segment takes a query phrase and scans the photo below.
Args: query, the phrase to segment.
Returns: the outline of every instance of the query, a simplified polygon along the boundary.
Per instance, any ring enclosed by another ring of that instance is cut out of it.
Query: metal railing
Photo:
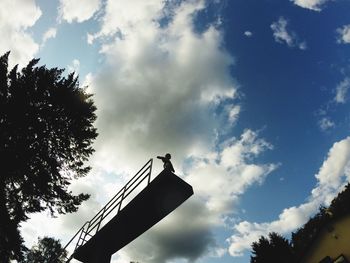
[[[66,245],[63,249],[64,252],[72,242],[78,237],[78,239],[73,252],[69,258],[66,258],[66,263],[70,262],[73,258],[75,252],[79,247],[83,245],[98,232],[103,224],[103,220],[109,215],[116,210],[115,216],[119,213],[122,208],[122,202],[143,182],[147,179],[147,187],[151,180],[151,176],[153,161],[153,159],[150,159],[125,185],[115,196],[113,196],[109,202],[89,221],[86,222],[77,232]],[[56,263],[56,262],[60,256],[59,254],[54,261],[50,261],[50,263]]]

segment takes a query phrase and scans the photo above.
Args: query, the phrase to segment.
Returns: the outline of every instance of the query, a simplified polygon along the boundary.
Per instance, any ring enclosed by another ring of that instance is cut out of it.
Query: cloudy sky
[[[96,151],[89,162],[93,168],[88,176],[73,183],[72,190],[91,193],[91,199],[83,204],[78,213],[51,219],[45,213],[32,215],[30,220],[22,225],[22,233],[28,246],[44,235],[60,238],[64,244],[148,159],[167,152],[172,153],[176,173],[192,185],[195,193],[187,202],[161,222],[112,257],[114,263],[133,261],[145,263],[185,262],[224,263],[232,262],[243,263],[249,262],[250,243],[274,230],[287,237],[313,215],[320,205],[327,205],[350,178],[350,24],[348,0],[63,0],[1,0],[0,7],[1,54],[11,49],[10,63],[24,66],[33,56],[49,67],[65,68],[67,72],[75,71],[79,75],[80,83],[92,93],[98,108],[96,126],[100,135],[94,145]],[[162,170],[161,163],[155,159],[154,176]]]

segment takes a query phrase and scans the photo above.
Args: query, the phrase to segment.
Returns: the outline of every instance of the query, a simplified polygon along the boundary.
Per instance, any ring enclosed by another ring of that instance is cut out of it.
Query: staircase
[[[77,249],[82,246],[98,233],[106,218],[108,216],[113,212],[116,216],[120,211],[122,207],[122,202],[142,183],[147,179],[147,187],[151,180],[151,175],[152,169],[153,159],[150,159],[125,185],[115,196],[113,196],[109,202],[89,221],[86,222],[76,233],[66,245],[63,249],[63,251],[67,249],[70,245],[75,243],[75,247],[73,253],[68,257],[66,257],[66,263],[68,263],[72,260]],[[58,259],[61,255],[59,255],[53,260],[49,263],[56,263]]]
[[[164,170],[151,181],[151,175],[153,160],[150,159],[126,184],[93,218],[82,226],[68,243],[63,250],[67,249],[69,245],[75,244],[75,248],[69,257],[66,258],[66,263],[69,263],[73,258],[85,263],[110,263],[112,255],[152,227],[173,211],[191,196],[193,195],[193,191],[192,186],[168,170]],[[57,263],[58,256],[55,261],[49,263]]]

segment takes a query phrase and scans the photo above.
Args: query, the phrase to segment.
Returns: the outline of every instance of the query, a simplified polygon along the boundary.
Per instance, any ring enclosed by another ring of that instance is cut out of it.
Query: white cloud
[[[257,133],[246,129],[239,140],[234,139],[225,143],[221,151],[212,153],[200,159],[197,159],[188,172],[189,176],[185,178],[193,185],[198,195],[203,196],[206,200],[206,204],[209,210],[215,213],[221,214],[232,212],[232,205],[237,200],[239,195],[243,194],[248,187],[254,183],[262,183],[266,175],[276,169],[278,165],[259,165],[252,163],[253,159],[268,149],[272,149],[272,146],[263,139],[259,139]]]
[[[319,122],[319,126],[323,132],[324,131],[325,131],[329,129],[334,127],[335,125],[335,123],[328,117],[323,117]]]
[[[60,0],[59,11],[59,19],[63,19],[69,23],[71,23],[75,21],[80,23],[85,21],[89,19],[97,12],[101,5],[101,0],[87,0],[83,1],[69,0]]]
[[[304,41],[297,44],[299,45],[296,45],[300,48],[298,49],[305,50],[307,49],[307,43]]]
[[[79,74],[80,66],[80,61],[77,59],[73,59],[73,62],[72,60],[71,65],[68,65],[67,68],[69,73],[76,72],[74,73]],[[83,86],[85,86],[84,84]]]
[[[26,30],[34,25],[41,15],[41,9],[36,5],[34,0],[4,0],[0,2],[0,33],[2,39],[0,43],[0,53],[1,55],[8,51],[11,51],[10,60],[10,67],[18,64],[22,67],[31,60],[39,48],[39,45],[35,42],[33,38]]]
[[[193,163],[185,173],[184,179],[193,186],[195,193],[190,199],[151,229],[124,248],[113,257],[115,262],[128,262],[134,260],[147,263],[168,262],[174,259],[181,258],[191,262],[204,256],[217,257],[224,255],[227,250],[218,246],[216,238],[213,232],[216,228],[225,226],[225,217],[235,210],[234,204],[247,188],[254,184],[260,184],[270,172],[276,169],[277,165],[271,164],[254,164],[255,158],[272,147],[268,142],[258,137],[257,133],[246,129],[239,139],[234,138],[223,144],[220,150],[208,153],[203,156],[193,156]],[[92,194],[92,198],[81,206],[78,213],[67,215],[54,219],[42,214],[36,214],[28,221],[22,224],[22,233],[28,245],[32,245],[38,236],[50,235],[63,240],[67,242],[77,230],[99,210],[103,204],[121,188],[125,180],[119,176],[108,177],[104,171],[95,168],[90,176],[81,179],[73,184],[72,188],[73,192],[87,192]]]
[[[239,114],[241,110],[241,107],[238,105],[233,105],[235,106],[231,106],[228,110],[228,119],[231,124],[233,124],[237,121]]]
[[[336,94],[335,99],[334,97],[335,102],[344,104],[346,102],[346,98],[348,91],[350,87],[350,78],[347,77],[337,85],[336,90]]]
[[[292,46],[294,45],[294,41],[292,36],[287,32],[287,25],[288,23],[286,19],[282,17],[280,17],[278,21],[271,24],[271,28],[273,31],[273,35],[276,41],[280,43],[286,42],[288,46]]]
[[[327,2],[331,0],[290,0],[296,5],[300,6],[300,7],[316,11],[321,11],[321,7]]]
[[[246,31],[245,30],[244,35],[248,37],[252,37],[253,35],[254,34],[250,31]]]
[[[182,174],[181,165],[186,158],[191,156],[203,164],[202,156],[212,156],[211,149],[216,139],[217,129],[223,125],[223,117],[215,115],[213,109],[223,101],[236,99],[237,88],[229,73],[229,68],[233,61],[232,57],[222,48],[222,34],[213,26],[201,34],[193,33],[192,14],[205,7],[202,1],[191,1],[183,3],[174,9],[174,13],[168,26],[161,28],[156,21],[162,16],[164,9],[164,1],[142,1],[137,5],[129,1],[120,17],[113,16],[120,2],[111,0],[106,7],[106,16],[103,20],[101,31],[93,35],[103,40],[105,36],[111,36],[116,32],[120,32],[112,42],[108,42],[102,46],[102,52],[106,55],[108,71],[92,78],[90,86],[95,94],[100,117],[97,124],[100,134],[100,140],[96,145],[97,151],[94,163],[113,171],[126,171],[147,158],[170,151],[174,158],[173,162],[178,174]],[[193,197],[182,207],[119,253],[122,261],[142,259],[142,262],[163,262],[179,257],[186,258],[191,261],[205,254],[215,254],[218,249],[212,229],[220,224],[219,211],[229,211],[228,204],[233,202],[231,197],[224,198],[214,197],[214,192],[206,203],[200,197]],[[245,170],[247,181],[263,177],[271,167],[251,165],[240,169]],[[197,180],[195,174],[202,177],[201,183],[205,182],[206,173],[200,174],[197,161],[186,174],[191,174],[192,179],[186,178],[189,182]],[[231,118],[232,126],[239,113],[239,108],[232,105],[224,115]],[[207,167],[217,174],[226,169],[212,163]],[[190,217],[192,223],[180,224],[177,222],[187,222]],[[209,209],[218,211],[213,215]],[[199,186],[194,186],[197,195]]]
[[[42,38],[41,48],[42,47],[46,44],[46,43],[48,39],[55,38],[57,33],[57,29],[52,27],[48,29],[44,34]]]
[[[186,156],[199,152],[205,151],[210,148],[215,138],[216,130],[222,123],[223,119],[213,114],[213,110],[220,101],[235,99],[237,88],[229,73],[229,68],[233,61],[232,57],[221,47],[222,34],[212,26],[202,34],[193,33],[191,13],[203,7],[201,3],[191,1],[180,6],[168,27],[160,28],[158,24],[152,21],[156,19],[163,7],[159,4],[159,10],[141,5],[138,7],[147,13],[139,16],[147,22],[142,23],[134,16],[130,16],[131,22],[124,21],[123,38],[116,37],[114,41],[104,44],[101,51],[106,57],[107,62],[106,69],[103,73],[93,77],[90,87],[95,95],[99,117],[97,121],[100,134],[97,145],[97,163],[104,167],[114,167],[123,170],[131,166],[128,161],[131,157],[137,160],[145,160],[149,157],[171,151],[178,166]],[[114,7],[116,1],[107,2],[107,11],[110,2]],[[141,10],[131,10],[135,14],[142,13]],[[107,26],[102,24],[102,33]]]
[[[349,44],[350,42],[350,25],[345,25],[341,28],[338,28],[337,30],[338,36],[337,41],[338,43]]]
[[[126,175],[131,176],[148,158],[168,152],[172,154],[176,173],[193,185],[196,194],[177,210],[118,253],[113,260],[123,262],[134,260],[145,262],[166,262],[180,258],[190,262],[205,255],[219,256],[224,254],[224,249],[218,246],[213,229],[225,226],[225,217],[234,211],[234,205],[242,194],[252,185],[262,183],[266,176],[278,166],[273,164],[256,164],[254,159],[273,147],[251,130],[245,130],[240,138],[234,138],[222,144],[217,145],[217,137],[223,128],[231,127],[239,116],[240,107],[236,105],[237,86],[230,73],[230,67],[234,60],[222,46],[222,33],[213,26],[201,33],[193,31],[193,14],[205,8],[204,1],[187,1],[178,6],[172,6],[170,22],[162,28],[157,22],[164,11],[164,1],[139,1],[137,6],[130,1],[125,1],[120,16],[115,16],[115,9],[121,5],[121,1],[107,1],[105,15],[102,19],[101,31],[93,35],[102,42],[101,52],[106,58],[103,68],[98,74],[87,74],[86,83],[90,83],[89,90],[95,94],[94,98],[98,109],[97,125],[99,136],[94,146],[96,151],[91,162],[97,174],[83,179],[100,187],[87,190],[94,193],[91,206],[95,207],[95,201],[100,202],[109,190],[106,182],[125,181]],[[85,203],[78,214],[61,220],[60,227],[55,228],[56,233],[63,233],[86,220],[89,203]],[[154,162],[155,173],[161,169],[161,162]],[[221,115],[215,109],[221,105],[225,107]],[[111,41],[106,36],[114,36]],[[113,35],[120,30],[120,35]]]
[[[250,249],[252,242],[257,241],[261,235],[266,235],[270,232],[274,231],[283,234],[288,234],[304,224],[319,208],[322,205],[328,206],[334,198],[344,187],[350,178],[350,137],[347,138],[338,142],[334,143],[328,154],[327,158],[323,163],[319,171],[315,176],[317,180],[317,185],[312,190],[307,202],[300,205],[284,209],[276,221],[261,223],[253,223],[245,221],[239,223],[234,226],[234,234],[229,238],[230,246],[229,251],[232,256],[240,256],[245,250]]]
[[[280,17],[277,21],[271,24],[271,28],[273,32],[273,36],[276,42],[281,43],[285,43],[290,47],[296,47],[302,50],[303,50],[307,49],[307,45],[305,41],[299,41],[297,35],[292,31],[291,31],[287,28],[288,26],[288,22],[284,17]]]
[[[165,262],[177,258],[182,258],[192,262],[204,255],[214,257],[219,257],[225,254],[227,250],[218,246],[213,232],[216,228],[225,226],[225,217],[235,210],[234,205],[247,188],[256,183],[262,183],[265,177],[278,166],[273,164],[258,165],[252,163],[259,154],[273,147],[263,139],[258,138],[258,134],[250,130],[246,130],[239,139],[234,139],[224,144],[221,150],[201,156],[195,156],[191,167],[186,173],[185,180],[193,186],[195,195],[179,208],[152,229],[136,240],[119,253],[119,260],[124,262],[132,260],[147,262]]]
[[[126,0],[122,0],[110,1],[110,0],[106,2],[105,14],[102,19],[103,21],[101,30],[95,34],[88,34],[88,42],[91,43],[97,38],[105,36],[112,36],[116,33],[121,31],[124,34],[128,34],[134,29],[136,30],[143,26],[147,27],[148,25],[152,27],[157,27],[156,21],[163,15],[163,10],[165,2],[160,0],[149,1],[139,0],[130,1]]]

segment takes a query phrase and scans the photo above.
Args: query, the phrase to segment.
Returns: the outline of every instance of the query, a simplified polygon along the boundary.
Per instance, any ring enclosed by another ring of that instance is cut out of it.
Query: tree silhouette
[[[298,256],[300,255],[305,251],[306,251],[312,242],[318,234],[321,228],[326,226],[329,221],[330,217],[326,214],[326,210],[324,207],[320,207],[319,212],[309,219],[310,220],[296,231],[298,232],[292,233],[292,239],[293,247]]]
[[[331,204],[328,208],[321,206],[318,212],[312,217],[301,227],[295,232],[291,233],[291,241],[290,243],[285,239],[277,234],[273,233],[269,233],[270,240],[264,237],[260,237],[259,241],[252,244],[252,250],[251,263],[268,262],[288,262],[300,262],[300,260],[307,252],[319,233],[321,229],[325,228],[329,231],[331,231],[332,227],[329,223],[342,217],[350,214],[350,182],[345,187],[345,189],[338,194],[337,197],[332,200]]]
[[[52,216],[76,211],[81,202],[88,199],[90,195],[84,194],[74,195],[68,188],[71,179],[81,177],[87,174],[90,168],[84,164],[93,151],[91,144],[98,134],[92,124],[96,118],[95,107],[90,94],[79,87],[78,79],[73,73],[64,78],[63,70],[55,68],[49,69],[44,66],[37,66],[38,59],[33,60],[19,72],[17,66],[8,72],[8,52],[0,58],[0,152],[1,166],[0,189],[0,254],[1,262],[8,262],[12,259],[23,260],[23,252],[25,248],[19,230],[19,223],[27,220],[30,213],[39,212],[49,210]]]
[[[47,237],[43,237],[45,238],[38,238],[38,243],[25,253],[25,255],[24,260],[20,263],[51,263],[53,259],[56,259],[55,263],[63,263],[65,262],[65,258],[67,254],[67,251],[64,251],[60,241],[53,238]]]
[[[299,259],[306,253],[308,249],[319,233],[321,229],[327,227],[329,231],[330,229],[329,223],[342,217],[350,213],[350,205],[349,207],[350,199],[350,184],[348,183],[343,191],[338,194],[337,197],[332,200],[331,204],[328,208],[320,207],[319,212],[309,219],[309,221],[301,227],[294,233],[292,233],[292,242],[294,250]]]
[[[294,262],[294,256],[291,245],[290,245],[289,241],[280,235],[275,232],[270,233],[268,238],[261,236],[258,242],[254,242],[252,245],[252,254],[250,262],[253,263],[267,263],[265,262],[274,263],[290,263]]]

